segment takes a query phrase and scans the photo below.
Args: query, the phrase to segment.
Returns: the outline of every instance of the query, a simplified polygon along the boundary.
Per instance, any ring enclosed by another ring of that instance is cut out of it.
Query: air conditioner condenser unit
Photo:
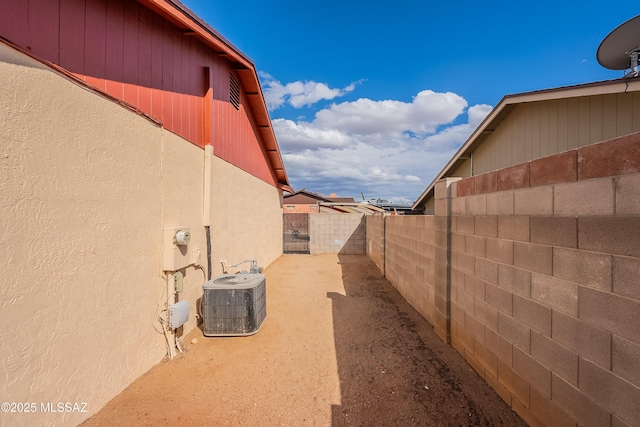
[[[202,308],[203,324],[203,335],[208,336],[237,336],[252,335],[258,332],[266,317],[266,277],[262,274],[232,274],[219,276],[207,282],[203,286]]]

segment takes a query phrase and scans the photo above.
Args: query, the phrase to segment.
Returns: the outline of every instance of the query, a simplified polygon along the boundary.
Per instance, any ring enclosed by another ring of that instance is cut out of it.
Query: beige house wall
[[[458,181],[444,180],[436,184],[434,225],[435,233],[435,307],[434,328],[444,340],[449,341],[514,410],[531,425],[638,425],[640,421],[640,380],[637,369],[640,359],[640,331],[636,321],[640,316],[640,232],[640,134],[634,134]],[[414,262],[426,266],[419,256],[431,251],[425,239],[422,254],[414,254],[413,246],[419,247],[404,236],[396,241],[407,243],[391,251],[389,228],[387,224],[386,263],[387,276],[414,307],[419,307],[429,286],[416,276],[410,257],[415,256]],[[405,254],[407,261],[390,268],[393,253]],[[408,229],[413,227],[411,217],[396,217]]]
[[[460,162],[460,163],[457,167],[449,176],[464,178],[472,176],[471,171],[471,161],[467,159]],[[425,206],[425,213],[432,214],[433,212],[435,202],[432,197],[428,201],[428,206]]]
[[[640,131],[640,92],[586,96],[518,104],[514,109],[473,153],[473,167],[475,175],[521,163]],[[466,177],[470,175],[453,175]]]
[[[447,175],[465,178],[566,151],[640,131],[640,91],[626,93],[602,94],[569,98],[519,103],[513,109],[472,153],[473,160],[461,160],[459,165]]]
[[[78,425],[134,380],[164,357],[166,349],[157,318],[166,300],[166,278],[162,270],[162,229],[166,226],[188,226],[192,232],[188,258],[206,266],[206,246],[203,219],[204,151],[132,112],[0,43],[0,192],[0,266],[5,276],[0,297],[0,310],[5,320],[0,327],[0,393],[4,402],[36,402],[38,414],[0,413],[0,425]],[[213,275],[221,273],[218,259],[223,257],[232,262],[255,257],[264,268],[281,254],[282,224],[281,191],[217,158],[213,159],[211,198],[213,265]],[[190,302],[190,316],[184,334],[196,326],[196,304],[205,275],[197,268],[187,267],[181,299]],[[85,413],[42,413],[40,402],[86,402]]]
[[[266,267],[282,254],[283,227],[282,192],[270,185],[246,173],[234,166],[216,157],[214,161],[211,209],[212,215],[211,237],[212,241],[212,258],[213,276],[223,273],[219,260],[226,260],[230,264],[235,264],[241,261],[251,259],[257,260],[260,267]],[[249,263],[238,267],[244,270],[249,270]]]

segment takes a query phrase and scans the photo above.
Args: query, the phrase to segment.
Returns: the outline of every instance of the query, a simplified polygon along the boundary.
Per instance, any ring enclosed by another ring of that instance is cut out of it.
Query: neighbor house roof
[[[302,190],[293,194],[289,194],[284,196],[285,203],[302,205],[303,204],[316,204],[320,207],[320,212],[328,213],[332,212],[353,213],[363,213],[368,214],[383,213],[385,210],[367,203],[356,203],[353,197],[326,197],[307,191]]]
[[[184,34],[198,38],[219,55],[225,56],[233,65],[237,72],[249,103],[250,108],[254,115],[258,131],[264,142],[264,148],[268,163],[273,171],[279,188],[288,191],[292,191],[289,182],[265,101],[254,63],[220,34],[179,1],[175,0],[137,0],[142,4],[165,18],[175,25],[183,30]]]
[[[413,210],[424,208],[425,203],[433,196],[434,189],[436,182],[451,175],[462,162],[468,159],[472,151],[486,139],[512,111],[516,106],[523,103],[597,95],[621,93],[640,90],[640,78],[623,78],[619,79],[541,90],[504,96],[497,105],[474,131],[471,135],[451,159],[426,188],[412,206]]]
[[[332,213],[336,212],[345,213],[352,213],[370,215],[383,215],[385,211],[383,209],[365,202],[361,203],[337,202],[339,203],[329,202],[319,202],[320,212],[323,213]]]
[[[308,204],[311,203],[315,204],[319,201],[323,202],[344,203],[355,203],[354,197],[326,197],[312,192],[301,190],[300,191],[290,194],[284,196],[284,198],[290,203]]]
[[[355,199],[352,197],[329,197],[328,200],[335,203],[355,203]]]
[[[331,200],[322,196],[314,193],[302,190],[297,192],[292,192],[292,194],[285,195],[283,198],[290,204],[315,204],[319,201],[327,202]]]

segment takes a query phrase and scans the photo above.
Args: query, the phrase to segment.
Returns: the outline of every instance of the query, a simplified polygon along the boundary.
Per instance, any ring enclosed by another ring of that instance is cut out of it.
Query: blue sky
[[[482,120],[504,95],[622,77],[623,72],[603,69],[594,57],[599,43],[615,27],[640,13],[640,7],[631,2],[589,1],[578,2],[546,1],[524,2],[504,1],[398,1],[300,0],[240,1],[182,0],[185,4],[249,57],[256,65],[290,181],[293,188],[359,199],[381,198],[396,202],[412,203]]]

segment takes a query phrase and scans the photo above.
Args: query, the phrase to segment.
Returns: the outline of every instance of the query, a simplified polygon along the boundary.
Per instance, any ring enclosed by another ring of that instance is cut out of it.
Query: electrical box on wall
[[[188,227],[165,227],[163,231],[163,265],[162,269],[165,271],[175,271],[185,267],[191,264],[189,253],[189,246],[191,235]]]
[[[189,315],[189,305],[187,301],[181,301],[168,307],[169,319],[169,329],[176,329],[181,326],[188,321]]]

